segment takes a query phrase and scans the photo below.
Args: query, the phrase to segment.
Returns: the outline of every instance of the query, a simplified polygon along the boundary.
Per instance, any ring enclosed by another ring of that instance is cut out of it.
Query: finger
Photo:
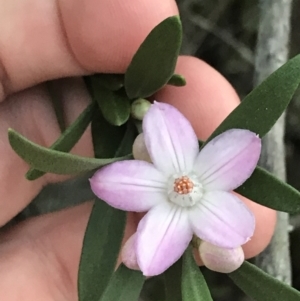
[[[130,0],[87,0],[83,1],[77,0],[53,1],[25,0],[14,0],[10,1],[0,0],[0,45],[4,45],[0,50],[0,88],[0,101],[6,95],[44,81],[51,79],[84,74],[92,72],[106,72],[119,73],[124,72],[134,53],[143,40],[153,27],[167,17],[178,13],[175,1],[171,0],[162,1],[158,0],[149,1],[145,0],[134,1]]]
[[[0,275],[0,300],[12,301],[21,299],[25,301],[39,300],[48,301],[58,300],[63,301],[78,300],[77,291],[77,277],[80,254],[85,229],[92,206],[91,201],[82,205],[63,211],[34,218],[21,223],[17,226],[5,233],[1,234],[0,257],[0,262],[1,266]]]
[[[1,240],[0,251],[0,263],[1,267],[0,274],[0,300],[12,301],[20,299],[21,295],[23,301],[41,300],[46,301],[58,300],[63,301],[78,300],[77,280],[80,257],[84,234],[93,203],[88,202],[75,207],[30,219],[5,232],[0,236]],[[125,230],[125,238],[130,237],[129,233],[133,231],[128,224]]]
[[[0,95],[1,93],[1,80],[6,92],[13,92],[50,78],[60,77],[94,71],[103,72],[122,72],[138,46],[152,28],[164,18],[177,12],[175,3],[169,0],[161,4],[144,0],[136,1],[91,1],[78,1],[42,2],[33,0],[5,2],[0,0],[0,4],[3,8],[0,13],[2,24],[0,38],[0,43],[6,47],[0,50]],[[57,181],[60,177],[48,175],[35,182],[30,183],[23,178],[28,167],[10,148],[7,138],[7,128],[11,127],[25,135],[29,139],[44,146],[49,146],[56,140],[60,133],[51,102],[44,85],[21,92],[16,93],[0,105],[0,139],[1,143],[0,188],[1,197],[0,204],[0,225],[5,223],[27,205],[46,183],[50,181]],[[64,80],[59,83],[57,88],[63,91],[62,96],[65,107],[67,124],[74,120],[87,104],[89,100],[86,90],[77,83],[71,84],[70,80]],[[89,130],[75,147],[73,151],[77,154],[88,156],[92,156],[92,148]],[[20,42],[27,46],[20,49]],[[14,39],[10,39],[13,33]]]
[[[167,102],[178,108],[191,122],[199,138],[203,140],[207,139],[210,135],[240,102],[239,98],[233,88],[225,78],[215,70],[204,62],[192,57],[181,57],[178,63],[176,72],[185,76],[187,81],[187,86],[179,88],[168,86],[156,95],[156,99],[163,102]],[[245,254],[247,258],[254,256],[263,250],[268,244],[273,234],[276,221],[276,213],[274,210],[264,207],[245,198],[240,197],[254,213],[256,218],[256,229],[253,237],[244,247]]]
[[[9,126],[21,133],[26,137],[39,144],[48,147],[58,138],[61,133],[58,125],[53,106],[45,85],[41,85],[34,88],[29,89],[23,92],[17,93],[7,99],[7,101],[0,103],[0,151],[1,155],[0,172],[0,225],[3,225],[24,208],[37,194],[47,183],[60,180],[66,179],[66,177],[48,174],[35,181],[29,181],[25,179],[25,174],[29,168],[28,164],[23,161],[12,149],[9,144],[7,133]],[[90,97],[85,89],[81,79],[65,79],[55,83],[54,88],[61,92],[60,99],[64,108],[66,125],[69,125],[84,109],[90,101]],[[76,145],[71,152],[82,156],[93,157],[93,152],[90,130],[88,129]]]

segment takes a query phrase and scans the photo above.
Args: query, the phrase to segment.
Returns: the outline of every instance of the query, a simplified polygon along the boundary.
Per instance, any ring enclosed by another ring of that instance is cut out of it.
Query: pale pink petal
[[[138,266],[135,247],[136,243],[135,241],[136,239],[136,233],[134,233],[126,242],[123,247],[121,253],[121,258],[124,265],[131,269],[136,270],[140,270],[139,266]]]
[[[189,222],[187,213],[182,208],[166,203],[154,207],[143,217],[138,226],[136,240],[136,248],[138,264],[141,270],[145,276],[154,276],[162,273],[180,258],[191,240],[192,236],[192,230]]]
[[[191,170],[195,160],[199,151],[198,141],[195,133],[189,121],[175,108],[169,104],[155,102],[148,111],[143,121],[143,128],[145,140],[145,143],[152,161],[157,168],[169,176],[175,172],[187,172]]]
[[[147,162],[135,160],[129,160],[127,161],[120,161],[109,165],[96,172],[90,180],[91,187],[95,195],[106,202],[111,206],[122,210],[140,212],[148,211],[152,207],[158,203],[167,201],[166,192],[166,177],[151,164]]]
[[[235,248],[244,244],[252,237],[255,226],[255,219],[253,214],[237,196],[229,192],[217,191],[212,192],[207,192],[203,197],[202,201],[197,204],[190,212],[190,220],[195,234],[201,239],[217,246],[225,248]]]
[[[261,139],[254,133],[248,130],[236,129],[232,129],[221,134],[210,141],[200,152],[195,163],[194,170],[198,175],[201,182],[206,190],[224,190],[229,191],[238,187],[250,177],[254,170],[260,157],[261,147]]]
[[[136,138],[133,144],[132,148],[132,152],[134,159],[139,160],[145,161],[151,163],[153,163],[152,162],[145,144],[144,135],[143,133],[140,133]]]

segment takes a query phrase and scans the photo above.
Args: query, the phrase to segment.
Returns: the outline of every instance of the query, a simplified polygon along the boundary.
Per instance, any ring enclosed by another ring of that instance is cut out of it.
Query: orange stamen
[[[186,176],[182,176],[182,177],[175,179],[174,184],[174,191],[178,193],[179,194],[187,194],[192,192],[194,185],[194,183]]]

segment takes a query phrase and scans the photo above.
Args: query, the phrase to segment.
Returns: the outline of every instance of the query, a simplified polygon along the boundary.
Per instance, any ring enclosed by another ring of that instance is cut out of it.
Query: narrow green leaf
[[[136,128],[133,123],[129,121],[127,124],[127,128],[122,140],[115,154],[115,157],[119,157],[123,156],[132,152],[132,147],[135,139],[138,133],[137,132]]]
[[[183,301],[213,301],[210,292],[203,275],[202,274],[194,259],[191,246],[184,254],[183,257],[182,290]]]
[[[165,292],[165,286],[164,281],[162,273],[161,275],[148,278],[145,282],[140,296],[141,300],[150,301],[166,301]]]
[[[120,89],[124,86],[124,74],[106,74],[103,73],[99,74],[95,74],[94,77],[98,79],[100,84],[107,89],[112,91],[116,91]]]
[[[92,132],[93,142],[95,153],[96,158],[104,158],[119,157],[123,156],[132,152],[132,146],[135,139],[137,135],[136,129],[133,123],[129,120],[126,124],[119,127],[111,125],[105,120],[100,112],[97,112],[92,122]]]
[[[245,293],[256,301],[300,301],[300,293],[295,289],[272,277],[257,267],[252,264],[248,262],[244,262],[242,266],[237,270],[227,275],[234,281],[237,286],[242,289]]]
[[[125,92],[121,90],[117,91],[111,91],[102,86],[98,84],[96,78],[91,78],[91,82],[93,91],[93,97],[97,102],[102,113],[105,119],[111,124],[117,126],[123,125],[130,117],[130,101]]]
[[[49,94],[54,109],[58,124],[60,128],[61,132],[65,131],[66,127],[64,115],[64,109],[63,105],[62,96],[60,93],[60,91],[55,84],[56,82],[57,81],[54,80],[46,82],[46,87],[47,91]]]
[[[98,110],[95,111],[94,116],[92,122],[92,136],[94,148],[95,156],[97,158],[106,158],[113,157],[124,135],[126,128],[125,126],[121,126],[117,127],[108,122],[104,117],[98,105]],[[93,82],[93,78],[102,77],[106,78],[109,75],[103,75],[99,75],[89,76],[85,76],[84,79],[87,88],[91,96],[96,103],[94,92]],[[102,84],[101,79],[99,82],[100,86]]]
[[[47,172],[58,174],[74,174],[92,170],[113,162],[125,159],[131,157],[129,156],[118,158],[100,159],[83,157],[45,148],[30,141],[18,133],[11,129],[8,129],[8,136],[11,146],[18,155],[25,161],[34,168],[42,171]]]
[[[103,293],[106,289],[114,271],[120,249],[125,226],[126,216],[125,212],[120,211],[109,206],[104,202],[100,200],[96,200],[88,224],[85,234],[79,269],[78,281],[79,297],[79,301],[90,301],[99,300]],[[101,148],[98,150],[98,145],[94,143],[94,151],[102,157]],[[119,153],[123,155],[125,150],[119,148]],[[93,135],[98,134],[93,131]],[[93,141],[95,140],[93,136]]]
[[[126,218],[126,213],[122,211],[112,208],[103,201],[98,199],[95,202],[88,224],[85,234],[79,269],[78,283],[79,297],[79,301],[84,301],[99,300],[105,289],[114,271],[122,241]]]
[[[182,258],[181,258],[167,270],[164,273],[165,289],[166,301],[182,301],[181,287],[182,269]]]
[[[92,121],[92,134],[95,156],[97,158],[109,158],[114,157],[117,150],[118,150],[119,146],[122,141],[126,131],[127,126],[125,125],[119,126],[115,126],[111,124],[104,118],[102,113],[100,112],[98,106]],[[133,150],[131,150],[127,153],[129,153]]]
[[[272,74],[251,92],[241,103],[221,124],[212,134],[205,143],[206,143],[214,137],[229,129],[236,128],[248,129],[262,137],[269,131],[284,111],[291,100],[300,82],[300,55],[297,55]]]
[[[113,275],[105,291],[99,301],[138,301],[139,296],[142,288],[145,281],[145,277],[143,276],[141,272],[128,269],[127,267],[121,264],[117,270]]]
[[[63,152],[68,152],[71,150],[81,137],[90,123],[96,106],[95,103],[91,103],[79,116],[63,133],[51,146],[50,149],[57,150]],[[25,177],[29,180],[35,180],[45,174],[45,172],[32,168],[26,173]]]
[[[170,85],[181,87],[186,85],[186,80],[183,75],[177,74],[173,74],[171,78],[170,79],[167,84]]]
[[[290,213],[300,213],[300,193],[296,189],[289,185],[281,181],[267,171],[259,167],[257,167],[251,177],[241,186],[234,191],[264,206],[277,210]]]
[[[143,98],[150,96],[164,86],[171,78],[174,72],[181,45],[182,35],[182,29],[180,20],[178,16],[174,16],[166,19],[159,24],[151,31],[135,54],[125,74],[125,87],[127,94],[131,99],[140,97]]]

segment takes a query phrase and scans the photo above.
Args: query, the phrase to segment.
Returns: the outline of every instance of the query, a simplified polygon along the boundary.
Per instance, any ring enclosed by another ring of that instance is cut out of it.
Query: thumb
[[[145,0],[134,1],[130,0],[87,0],[83,1],[77,0],[53,1],[25,0],[0,0],[0,100],[4,99],[8,94],[21,90],[47,80],[64,77],[80,75],[96,72],[103,72],[120,73],[124,71],[134,53],[142,41],[154,26],[167,17],[178,13],[175,1],[171,0],[160,1],[156,0],[151,1]]]

